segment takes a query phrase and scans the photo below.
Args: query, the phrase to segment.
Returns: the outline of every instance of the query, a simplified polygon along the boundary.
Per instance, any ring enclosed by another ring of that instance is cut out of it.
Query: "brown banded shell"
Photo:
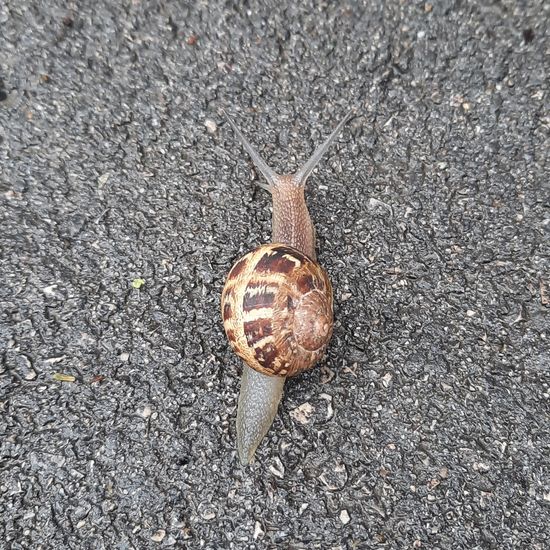
[[[222,293],[221,307],[225,331],[230,342],[236,353],[253,369],[268,375],[292,376],[310,368],[321,358],[332,335],[333,323],[333,302],[332,287],[326,273],[318,263],[292,247],[280,244],[267,244],[259,247],[239,259],[230,271]]]

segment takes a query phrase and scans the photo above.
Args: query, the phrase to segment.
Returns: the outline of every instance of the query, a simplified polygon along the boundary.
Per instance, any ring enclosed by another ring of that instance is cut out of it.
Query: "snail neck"
[[[273,203],[273,241],[291,246],[315,260],[315,233],[304,198],[304,190],[307,179],[313,170],[318,164],[330,146],[335,140],[353,112],[349,112],[340,122],[326,140],[318,146],[310,157],[294,175],[279,175],[272,169],[252,146],[236,125],[230,116],[226,114],[227,119],[258,169],[268,182],[260,185],[272,193]]]
[[[306,205],[304,193],[304,185],[296,181],[294,176],[290,175],[277,176],[270,189],[272,195],[273,205],[272,224],[273,242],[289,245],[315,260],[316,256],[315,247],[315,231]]]

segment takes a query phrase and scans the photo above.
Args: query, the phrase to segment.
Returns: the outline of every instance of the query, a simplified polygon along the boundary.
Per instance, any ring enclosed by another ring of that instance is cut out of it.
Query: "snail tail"
[[[237,447],[240,460],[243,465],[250,463],[258,446],[269,429],[277,412],[278,406],[282,396],[285,378],[276,376],[269,376],[258,372],[244,364],[241,382],[241,386],[238,404],[237,419]]]

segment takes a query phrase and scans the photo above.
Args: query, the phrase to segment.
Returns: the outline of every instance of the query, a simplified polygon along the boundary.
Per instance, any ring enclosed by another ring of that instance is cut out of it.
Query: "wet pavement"
[[[0,485],[0,549],[284,548],[295,549],[542,549],[550,547],[549,313],[550,303],[548,216],[549,107],[548,6],[543,2],[432,2],[307,3],[285,8],[276,3],[200,3],[192,7],[171,1],[75,2],[69,10],[55,2],[8,1],[0,6]],[[319,367],[287,383],[278,417],[249,469],[240,467],[235,451],[235,422],[240,364],[225,342],[218,305],[225,276],[237,256],[270,239],[270,196],[255,183],[262,181],[222,115],[225,108],[276,171],[295,171],[351,107],[358,110],[308,182],[307,198],[318,235],[319,259],[333,279],[337,323],[328,355]]]

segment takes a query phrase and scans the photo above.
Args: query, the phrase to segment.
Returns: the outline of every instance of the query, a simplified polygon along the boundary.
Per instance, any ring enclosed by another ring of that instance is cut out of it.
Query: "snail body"
[[[333,297],[331,283],[325,271],[316,261],[315,232],[305,201],[304,191],[307,178],[348,119],[348,115],[296,174],[280,175],[273,172],[248,142],[229,116],[229,122],[268,183],[261,185],[271,192],[273,203],[272,227],[273,231],[273,243],[263,245],[241,257],[230,270],[222,293],[221,306],[223,322],[227,337],[234,350],[244,361],[237,415],[237,446],[241,463],[246,464],[252,460],[257,447],[271,426],[281,399],[286,378],[312,368],[322,357],[331,338],[333,326]]]

